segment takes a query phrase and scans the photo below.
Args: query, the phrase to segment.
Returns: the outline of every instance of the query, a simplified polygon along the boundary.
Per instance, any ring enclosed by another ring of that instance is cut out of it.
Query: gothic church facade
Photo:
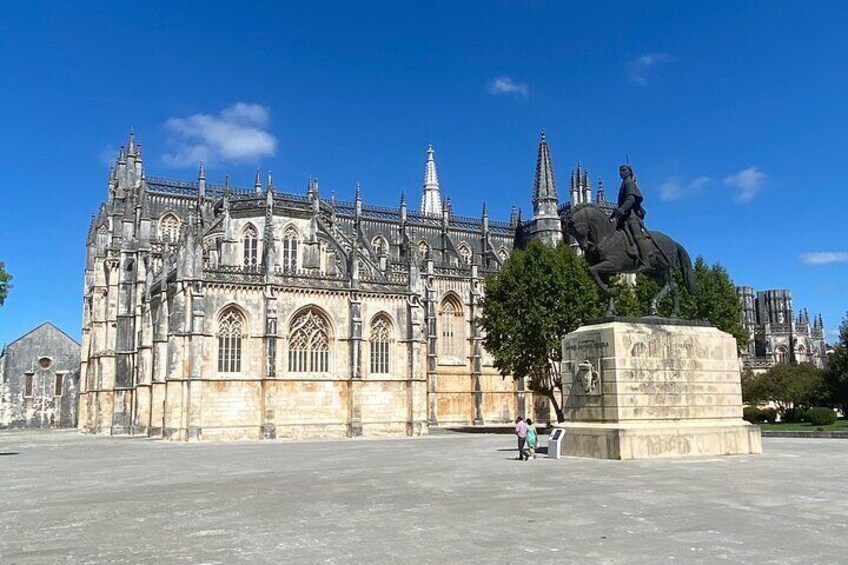
[[[482,345],[477,319],[485,276],[498,270],[521,238],[536,237],[551,245],[561,239],[560,210],[548,146],[543,134],[539,145],[533,196],[533,218],[525,222],[514,211],[508,222],[490,220],[485,205],[479,219],[454,215],[450,201],[441,197],[434,150],[428,149],[420,210],[411,210],[402,195],[398,209],[365,205],[358,186],[353,203],[323,198],[317,180],[309,180],[304,194],[286,193],[257,176],[252,190],[207,182],[202,164],[196,182],[146,177],[141,148],[131,135],[109,177],[108,197],[91,223],[87,244],[79,413],[79,428],[91,433],[143,435],[179,440],[261,438],[342,437],[385,434],[424,435],[431,426],[500,424],[513,421],[518,414],[547,418],[547,401],[535,402],[523,382],[500,376]]]

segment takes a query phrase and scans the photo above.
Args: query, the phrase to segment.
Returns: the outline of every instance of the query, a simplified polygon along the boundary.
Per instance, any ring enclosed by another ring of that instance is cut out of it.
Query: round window
[[[48,357],[41,357],[38,361],[39,366],[44,369],[48,369],[52,364],[52,359]]]

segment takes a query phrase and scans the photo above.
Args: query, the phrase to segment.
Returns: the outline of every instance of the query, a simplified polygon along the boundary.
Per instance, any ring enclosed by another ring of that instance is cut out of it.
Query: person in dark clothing
[[[643,227],[642,221],[646,214],[642,205],[643,197],[635,180],[632,168],[628,164],[620,165],[619,171],[622,181],[618,196],[617,207],[610,216],[610,220],[615,222],[617,229],[624,233],[630,248],[634,250],[636,257],[644,267],[649,268],[650,266],[653,247]]]

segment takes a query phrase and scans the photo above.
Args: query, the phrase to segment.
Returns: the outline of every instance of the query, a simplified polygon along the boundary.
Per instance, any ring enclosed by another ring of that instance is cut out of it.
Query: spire
[[[255,193],[261,193],[262,187],[261,179],[261,175],[259,169],[257,169],[255,180],[254,189],[255,189]]]
[[[545,135],[544,130],[542,130],[538,150],[533,197],[534,216],[556,214],[558,199],[555,183],[549,148]]]
[[[440,189],[434,156],[435,152],[432,145],[428,145],[427,158],[425,169],[425,174],[421,207],[422,214],[435,215],[442,214],[442,204],[440,194]]]
[[[486,201],[483,201],[482,210],[482,217],[486,218],[488,215],[487,205]]]
[[[511,227],[515,228],[518,224],[518,217],[516,207],[512,204],[509,223]]]
[[[273,191],[272,173],[269,169],[267,177],[266,192]]]
[[[355,217],[358,218],[361,216],[362,210],[362,201],[360,181],[357,181],[355,189]]]
[[[599,177],[597,181],[598,187],[596,197],[596,201],[598,204],[602,204],[606,203],[606,198],[602,180]]]
[[[205,198],[206,180],[205,169],[203,161],[200,161],[199,165],[198,180],[198,199],[202,200]]]
[[[130,130],[128,144],[128,155],[134,157],[135,157],[136,153],[136,148],[134,132],[133,128],[131,126]]]

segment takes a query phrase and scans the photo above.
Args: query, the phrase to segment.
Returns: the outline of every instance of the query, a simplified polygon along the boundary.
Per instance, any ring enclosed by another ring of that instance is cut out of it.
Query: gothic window
[[[459,245],[458,249],[461,263],[465,265],[470,265],[472,261],[472,254],[471,250],[465,243]]]
[[[389,373],[389,349],[391,333],[391,323],[385,316],[379,315],[372,320],[370,331],[370,373],[375,374],[385,374]]]
[[[308,309],[300,314],[292,321],[289,334],[289,371],[298,373],[319,372],[327,372],[329,368],[329,340],[328,325],[325,319],[316,310]]]
[[[63,390],[63,380],[64,374],[57,373],[55,376],[54,385],[54,396],[62,396]]]
[[[449,358],[460,358],[462,355],[462,345],[464,342],[464,323],[462,307],[455,296],[448,296],[442,302],[438,313],[439,331],[439,335],[441,342],[441,356]]]
[[[25,373],[25,378],[24,397],[32,397],[33,393],[34,383],[33,384],[34,374],[32,373]]]
[[[375,253],[378,257],[385,256],[388,251],[388,245],[385,239],[381,235],[377,235],[372,241],[372,247]]]
[[[430,258],[430,248],[427,242],[423,239],[417,243],[418,251],[421,260],[426,260]]]
[[[504,248],[501,248],[499,252],[499,256],[502,262],[504,262],[508,259],[509,255],[508,251]]]
[[[160,239],[166,241],[175,242],[179,239],[180,227],[181,223],[178,217],[172,213],[166,213],[161,219],[159,225],[159,231]]]
[[[241,371],[242,344],[244,322],[240,314],[233,307],[223,313],[219,321],[218,338],[218,371],[222,373],[237,373]]]
[[[298,265],[298,251],[299,237],[297,232],[293,227],[289,227],[284,231],[283,242],[283,261],[282,265],[284,270],[289,272],[293,272],[297,271]]]
[[[775,351],[776,362],[781,363],[788,363],[789,359],[788,350],[782,346],[778,346]]]
[[[248,225],[243,232],[242,238],[244,265],[247,266],[254,266],[258,264],[258,234],[256,229],[252,225]]]

